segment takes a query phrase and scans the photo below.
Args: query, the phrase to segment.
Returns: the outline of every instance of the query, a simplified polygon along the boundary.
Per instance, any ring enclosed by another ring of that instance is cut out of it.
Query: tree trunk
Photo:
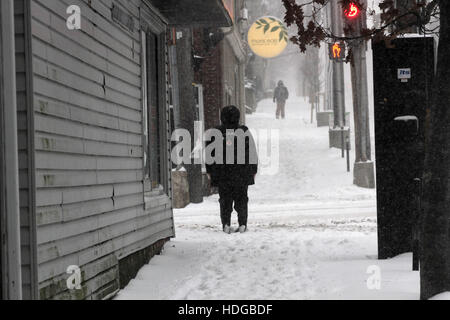
[[[450,175],[450,109],[448,105],[450,101],[450,61],[447,56],[450,51],[450,1],[439,1],[440,9],[440,36],[437,63],[437,71],[433,88],[433,102],[431,114],[431,130],[429,138],[430,143],[426,157],[426,170],[424,178],[425,187],[424,198],[424,215],[422,220],[421,249],[421,299],[427,299],[439,293],[450,290]]]

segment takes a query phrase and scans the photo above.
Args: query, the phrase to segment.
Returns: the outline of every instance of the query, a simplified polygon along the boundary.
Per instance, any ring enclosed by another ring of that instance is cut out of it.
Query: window
[[[226,85],[225,92],[225,105],[228,106],[232,104],[233,102],[233,89],[230,87]]]
[[[161,88],[161,84],[159,65],[160,61],[159,54],[160,50],[158,49],[159,41],[158,36],[154,34],[142,32],[141,38],[142,44],[142,59],[143,63],[142,67],[143,107],[143,135],[144,157],[144,176],[145,192],[155,191],[163,189],[164,181],[162,181],[163,174],[162,171],[165,167],[163,164],[164,158],[162,152],[162,129],[161,125],[163,122],[161,108],[162,110]]]

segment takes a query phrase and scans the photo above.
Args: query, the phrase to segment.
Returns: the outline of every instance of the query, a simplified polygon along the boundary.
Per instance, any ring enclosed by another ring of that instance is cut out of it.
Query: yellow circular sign
[[[278,19],[274,17],[267,16],[259,19],[252,25],[248,33],[248,42],[251,49],[258,56],[265,58],[273,58],[281,54],[286,48],[288,44],[288,31],[284,24]]]

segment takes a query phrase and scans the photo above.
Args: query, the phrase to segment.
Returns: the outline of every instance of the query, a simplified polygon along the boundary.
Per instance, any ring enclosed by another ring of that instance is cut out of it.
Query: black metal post
[[[422,180],[417,177],[414,181],[414,192],[416,209],[414,213],[413,228],[413,271],[418,271],[420,263],[419,258],[419,224],[422,207],[421,201],[422,195]]]
[[[348,136],[346,139],[346,144],[347,160],[347,172],[350,172],[351,171],[350,164],[350,139]]]

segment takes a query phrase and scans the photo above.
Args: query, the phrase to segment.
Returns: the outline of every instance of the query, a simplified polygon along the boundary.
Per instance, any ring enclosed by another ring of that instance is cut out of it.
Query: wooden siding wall
[[[35,124],[36,206],[39,287],[41,299],[101,299],[119,289],[118,266],[119,260],[160,240],[174,235],[171,201],[167,195],[159,195],[144,201],[143,189],[142,109],[141,102],[140,11],[145,10],[140,0],[31,0]],[[66,289],[67,269],[71,265],[78,265],[82,271],[82,290],[70,291]],[[79,5],[82,13],[82,30],[69,31],[66,26],[68,5]],[[114,5],[133,17],[135,23],[133,33],[112,20],[111,13]]]
[[[33,139],[33,122],[31,101],[32,101],[31,75],[28,71],[31,67],[31,57],[29,54],[30,41],[29,6],[28,0],[14,0],[15,28],[16,71],[17,101],[18,143],[19,171],[21,238],[22,280],[23,298],[29,300],[37,297],[36,271],[35,225],[34,204],[34,178]]]

